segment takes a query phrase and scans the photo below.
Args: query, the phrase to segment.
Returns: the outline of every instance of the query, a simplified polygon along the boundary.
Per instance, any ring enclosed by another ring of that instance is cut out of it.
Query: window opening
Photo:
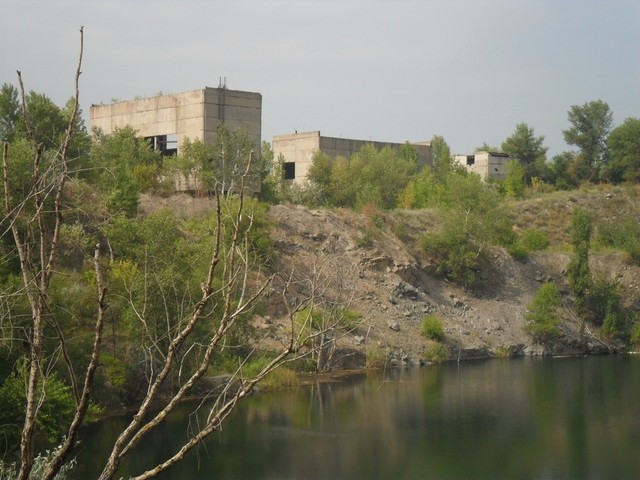
[[[284,162],[283,167],[283,179],[287,180],[291,180],[295,179],[295,162]]]

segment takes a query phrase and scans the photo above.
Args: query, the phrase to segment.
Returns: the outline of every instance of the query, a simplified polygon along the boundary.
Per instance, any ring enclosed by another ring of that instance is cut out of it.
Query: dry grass
[[[537,229],[546,234],[551,242],[550,248],[554,250],[566,250],[570,244],[573,212],[576,207],[581,207],[591,215],[595,229],[593,236],[597,236],[598,224],[605,221],[623,222],[631,218],[640,219],[640,185],[625,185],[621,186],[601,185],[592,185],[571,191],[561,191],[537,195],[520,201],[513,201],[511,205],[514,213],[514,223],[517,230]]]

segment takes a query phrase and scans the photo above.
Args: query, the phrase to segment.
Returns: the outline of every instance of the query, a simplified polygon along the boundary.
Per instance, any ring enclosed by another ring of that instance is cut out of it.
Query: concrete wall
[[[484,181],[488,178],[495,179],[505,179],[507,172],[507,164],[510,158],[507,154],[493,152],[479,151],[472,155],[458,155],[454,156],[454,161],[464,167],[469,171],[478,174]]]
[[[321,151],[333,157],[342,156],[348,158],[355,153],[359,152],[364,145],[372,145],[379,150],[387,146],[394,148],[399,148],[404,144],[340,138],[321,136],[320,131],[307,132],[273,136],[272,148],[275,161],[282,155],[285,162],[295,162],[295,174],[294,183],[303,183],[306,178],[309,169],[312,163],[312,156],[317,151]],[[411,144],[418,151],[418,165],[422,167],[432,164],[432,150],[429,141]]]
[[[207,143],[213,143],[217,136],[217,129],[220,123],[224,122],[230,130],[244,129],[254,141],[258,153],[261,145],[261,119],[262,95],[257,93],[207,87],[199,90],[101,105],[92,105],[90,112],[90,126],[99,128],[106,133],[112,133],[115,129],[130,126],[138,131],[141,136],[147,137],[165,135],[177,135],[178,149],[184,138],[200,139]]]

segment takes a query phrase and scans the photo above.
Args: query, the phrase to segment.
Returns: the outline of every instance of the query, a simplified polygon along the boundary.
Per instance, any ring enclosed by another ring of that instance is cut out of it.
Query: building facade
[[[148,139],[156,149],[166,154],[171,154],[177,151],[185,138],[199,139],[206,143],[213,143],[217,137],[217,129],[223,122],[230,130],[243,129],[254,140],[256,152],[259,152],[261,141],[261,120],[262,98],[260,93],[249,92],[227,89],[225,85],[218,88],[206,87],[202,89],[179,93],[163,95],[108,104],[92,105],[90,111],[90,123],[92,128],[98,128],[108,134],[119,128],[129,126],[137,130],[139,135]]]
[[[478,174],[485,182],[488,179],[505,179],[507,172],[507,164],[510,159],[509,155],[504,153],[482,151],[478,151],[471,155],[458,155],[454,156],[454,161],[465,168],[470,172]]]
[[[332,157],[342,156],[348,158],[355,153],[359,152],[364,145],[373,145],[377,150],[385,147],[398,148],[403,147],[403,143],[392,143],[321,136],[320,131],[306,132],[274,136],[272,144],[274,159],[283,158],[284,178],[298,184],[303,183],[307,176],[308,171],[312,163],[312,157],[315,152],[320,151]],[[410,143],[417,150],[419,167],[432,164],[432,151],[430,142]]]

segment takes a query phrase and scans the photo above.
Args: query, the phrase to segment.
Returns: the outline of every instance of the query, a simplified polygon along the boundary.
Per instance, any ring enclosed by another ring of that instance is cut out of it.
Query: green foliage
[[[525,170],[519,160],[512,160],[507,163],[507,174],[504,180],[504,184],[505,190],[508,196],[516,198],[521,198],[524,196],[525,186]]]
[[[85,173],[84,178],[93,184],[104,194],[109,211],[114,214],[120,214],[132,217],[137,214],[139,194],[156,189],[159,183],[161,156],[159,152],[154,151],[147,141],[137,136],[137,132],[128,126],[120,129],[116,129],[112,134],[106,135],[99,131],[94,131],[94,140],[91,151],[91,163],[93,168]]]
[[[441,341],[445,335],[443,323],[441,319],[437,316],[433,315],[430,315],[423,318],[421,322],[421,331],[422,335],[432,340]]]
[[[508,245],[507,250],[511,257],[518,261],[523,263],[527,261],[529,257],[530,250],[526,246],[519,242]]]
[[[523,231],[520,237],[519,242],[523,245],[530,251],[539,251],[544,250],[550,245],[550,241],[548,235],[544,232],[537,229],[533,228],[531,229],[527,229]]]
[[[339,157],[333,159],[322,153],[315,154],[308,176],[309,183],[317,190],[317,200],[326,202],[329,206],[359,208],[369,203],[373,204],[379,208],[388,209],[394,208],[399,194],[406,186],[417,169],[415,157],[407,147],[397,151],[389,147],[378,150],[371,145],[365,145],[360,152],[355,153],[350,159]]]
[[[540,251],[545,249],[551,244],[547,234],[537,229],[528,229],[523,231],[518,239],[515,243],[510,244],[507,248],[512,257],[523,262],[527,260],[530,252],[535,251]]]
[[[0,88],[0,142],[11,142],[14,138],[20,113],[20,107],[18,89],[14,86],[4,82]]]
[[[454,169],[453,154],[452,156],[450,148],[443,136],[434,135],[430,142],[433,156],[433,173],[439,180],[444,181],[448,175],[452,173]]]
[[[178,190],[192,191],[202,194],[216,190],[223,192],[239,192],[241,178],[245,171],[251,158],[257,147],[246,131],[242,129],[229,130],[226,125],[222,124],[218,127],[216,139],[213,143],[207,143],[200,139],[183,139],[180,149],[180,153],[165,161],[165,171],[172,176],[173,182]],[[256,157],[251,165],[245,189],[250,192],[259,192],[263,179],[267,175],[266,171],[271,169],[269,162]],[[269,155],[270,150],[264,153]]]
[[[523,122],[517,125],[514,133],[503,142],[501,146],[501,151],[510,155],[513,159],[517,159],[523,168],[522,172],[524,183],[530,183],[531,178],[537,174],[536,169],[540,162],[544,163],[548,148],[543,146],[544,136],[535,137],[534,129]]]
[[[29,478],[35,480],[43,477],[47,468],[50,463],[58,454],[60,446],[51,450],[47,449],[44,453],[38,453],[34,459],[33,466]],[[0,459],[0,480],[13,480],[18,478],[18,468],[16,463],[10,463]],[[62,466],[54,478],[57,480],[65,480],[73,477],[72,473],[77,463],[76,459],[71,459]]]
[[[37,429],[40,436],[39,440],[43,445],[52,446],[58,442],[62,434],[66,432],[69,423],[75,411],[76,404],[70,387],[57,377],[57,373],[51,373],[44,382],[40,382],[38,396],[42,401],[37,419]],[[28,376],[25,362],[19,364],[18,368],[4,380],[0,388],[0,436],[5,443],[3,451],[9,450],[20,443],[21,427],[24,421],[24,406],[26,402],[26,391],[25,386]],[[96,404],[91,404],[87,417],[87,421],[95,421],[100,411]]]
[[[424,358],[428,363],[437,364],[442,363],[450,359],[450,352],[448,347],[444,344],[433,341],[429,341],[425,347],[423,354]]]
[[[626,252],[630,263],[635,264],[640,264],[640,225],[634,218],[621,219],[623,220],[610,219],[599,222],[597,226],[597,242],[602,246],[619,249]]]
[[[563,131],[564,139],[568,144],[577,146],[580,150],[579,161],[576,166],[576,177],[580,180],[596,180],[600,174],[602,166],[607,160],[607,146],[606,141],[610,131],[612,122],[612,113],[608,105],[601,100],[588,102],[581,106],[572,105],[568,113],[568,120],[571,125],[569,129]]]
[[[635,312],[632,316],[630,338],[630,342],[636,346],[640,344],[640,316]]]
[[[377,347],[368,347],[366,354],[365,369],[372,370],[384,368],[386,366],[388,357],[388,353],[385,349]]]
[[[561,305],[561,300],[559,291],[556,285],[552,282],[547,282],[542,285],[531,304],[528,305],[528,311],[525,317],[527,322],[525,327],[525,331],[531,334],[535,340],[543,343],[560,334],[559,326],[560,322],[559,312]]]
[[[425,235],[421,241],[422,248],[436,259],[438,273],[443,274],[453,281],[471,286],[478,279],[476,274],[482,256],[487,246],[492,244],[509,245],[515,241],[515,236],[512,230],[511,217],[499,194],[482,181],[478,175],[470,175],[460,171],[455,171],[446,178],[446,183],[438,182],[431,173],[423,173],[417,178],[415,186],[417,206],[437,208],[443,220],[442,226],[438,231]]]
[[[592,229],[592,224],[590,216],[582,208],[576,207],[573,213],[572,236],[573,256],[568,266],[569,281],[575,296],[576,309],[580,315],[585,312],[588,293],[593,281],[590,271],[589,262],[589,253]]]
[[[640,119],[636,118],[627,118],[622,124],[612,130],[607,139],[610,161],[606,174],[606,178],[610,181],[615,183],[623,181],[627,181],[636,182],[640,181]]]

